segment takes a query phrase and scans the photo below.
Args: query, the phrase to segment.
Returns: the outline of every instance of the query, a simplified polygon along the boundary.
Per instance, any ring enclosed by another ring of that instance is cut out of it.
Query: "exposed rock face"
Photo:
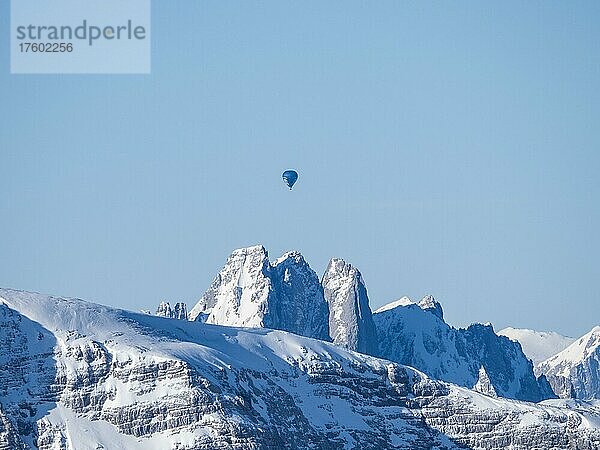
[[[401,299],[376,311],[374,315],[379,341],[379,356],[417,368],[434,378],[443,380],[470,388],[474,387],[480,378],[480,368],[483,367],[490,384],[494,391],[498,396],[536,402],[545,399],[550,391],[544,379],[538,381],[534,375],[532,363],[524,355],[519,344],[504,337],[497,336],[489,325],[474,324],[465,329],[454,329],[444,322],[442,308],[432,297],[427,297],[417,304],[412,303],[406,299]]]
[[[180,320],[188,320],[187,306],[185,303],[181,302],[176,303],[172,309],[169,302],[161,302],[158,307],[156,313],[157,316],[177,319]]]
[[[182,302],[177,302],[173,310],[173,318],[180,320],[188,320],[188,315],[187,306],[186,304]]]
[[[272,264],[269,261],[267,251],[261,246],[255,246],[234,251],[207,291],[189,314],[190,320],[222,325],[250,327],[265,327],[288,331],[305,336],[329,340],[328,309],[318,277],[298,252],[288,252]]]
[[[548,374],[549,375],[543,375],[547,380],[551,387],[553,392],[560,398],[577,398],[577,394],[571,381],[570,376],[564,376]]]
[[[9,418],[4,412],[0,403],[0,450],[22,450],[27,448],[20,437],[19,432]]]
[[[545,375],[557,395],[562,398],[595,399],[600,399],[600,326],[597,326],[588,333],[574,342],[564,350],[542,362],[536,368],[537,372]]]
[[[346,348],[368,354],[377,354],[377,337],[366,288],[360,272],[354,267],[343,260],[334,258],[329,263],[322,280],[324,295],[329,305],[329,329],[333,342]]]
[[[560,398],[553,388],[551,384],[547,378],[544,374],[540,374],[537,378],[538,385],[540,388],[541,398],[548,399],[553,399]],[[575,398],[572,394],[570,398]],[[535,374],[535,367],[534,372]]]
[[[327,340],[330,339],[328,322],[329,310],[327,303],[324,298],[323,291],[317,275],[309,266],[300,253],[296,252],[288,252],[276,261],[271,268],[272,280],[276,299],[273,303],[273,312],[272,321],[267,323],[267,327],[288,331],[304,336]]]
[[[473,387],[473,390],[492,397],[497,397],[497,394],[493,385],[490,380],[484,367],[481,365],[477,382]]]
[[[408,367],[342,349],[331,344],[280,331],[229,328],[193,322],[175,321],[150,315],[131,313],[78,301],[0,289],[0,448],[59,450],[90,449],[176,450],[335,449],[452,449],[464,446],[474,449],[597,448],[600,444],[600,412],[591,404],[532,404],[488,398],[470,390],[431,380]]]
[[[461,404],[470,395],[467,390],[463,392],[451,392],[449,396],[436,398],[423,409],[424,420],[431,426],[453,437],[453,442],[469,449],[516,449],[520,450],[535,449],[598,449],[600,445],[596,437],[591,437],[588,433],[581,430],[580,411],[596,410],[597,406],[588,404],[566,405],[555,400],[549,400],[538,405],[527,404],[535,408],[527,411],[511,409],[504,410],[493,407],[500,400],[483,396],[477,399],[477,406],[468,403],[462,407],[457,408],[456,403]],[[531,419],[537,421],[543,416],[553,424],[561,423],[558,427],[540,426],[527,422]],[[553,408],[557,406],[564,408],[560,414]]]
[[[167,302],[161,302],[158,307],[156,311],[156,315],[162,317],[166,317],[171,318],[172,316],[172,310],[169,303]]]
[[[54,359],[56,341],[53,335],[38,323],[32,321],[7,305],[2,301],[0,292],[0,449],[31,449],[37,437],[35,423],[45,415],[45,403],[53,402],[56,398],[56,390],[54,386],[56,375],[56,369]],[[41,445],[40,448],[51,448]]]

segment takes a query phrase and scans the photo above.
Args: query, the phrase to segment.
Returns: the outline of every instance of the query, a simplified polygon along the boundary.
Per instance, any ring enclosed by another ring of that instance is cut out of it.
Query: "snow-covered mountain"
[[[226,327],[139,314],[74,300],[0,289],[0,449],[83,450],[159,450],[378,449],[501,449],[600,448],[600,405],[591,402],[557,400],[535,404],[495,398],[429,378],[414,369],[347,350],[332,344],[280,331]]]
[[[492,395],[536,402],[554,396],[545,378],[536,379],[532,364],[523,353],[519,344],[512,341],[505,337],[496,335],[491,325],[474,324],[465,329],[455,329],[444,322],[442,306],[428,295],[418,303],[413,303],[406,297],[379,308],[374,314],[379,344],[379,356],[414,367],[437,379],[480,390]]]
[[[598,398],[599,371],[594,359],[576,362],[571,359],[548,362],[538,368],[528,361],[528,357],[537,363],[567,346],[572,340],[556,333],[507,328],[496,334],[490,325],[474,324],[465,329],[456,329],[445,323],[442,306],[430,295],[415,303],[405,297],[382,307],[372,314],[365,284],[358,269],[340,259],[331,259],[321,282],[300,253],[288,252],[271,264],[266,249],[261,245],[235,250],[205,293],[188,315],[184,304],[177,304],[172,310],[168,303],[160,303],[157,315],[221,325],[277,329],[319,339],[329,340],[348,349],[388,359],[412,366],[435,378],[478,390],[489,395],[532,401],[556,397]],[[574,372],[568,376],[564,375],[566,367]]]
[[[261,245],[235,250],[229,257],[225,265],[215,278],[210,287],[190,312],[189,319],[208,323],[232,326],[255,327],[265,327],[293,332],[305,336],[329,340],[328,308],[318,276],[309,266],[299,252],[288,252],[273,263],[269,262],[267,251]]]
[[[264,326],[265,317],[272,313],[269,309],[269,298],[272,294],[272,281],[270,277],[271,268],[266,250],[261,246],[236,249],[228,258],[224,267],[216,276],[208,289],[189,313],[189,319],[234,326],[259,327]]]
[[[377,353],[377,337],[366,288],[360,272],[354,267],[341,259],[333,258],[329,263],[322,280],[324,296],[329,306],[329,328],[331,337],[334,343],[349,349],[372,355]]]
[[[578,339],[566,348],[555,355],[538,364],[536,370],[546,376],[556,394],[562,398],[571,397],[581,399],[600,399],[600,326],[596,326],[590,332]]]
[[[444,322],[442,306],[431,296],[426,296],[417,304],[403,298],[379,309],[374,320],[370,309],[366,286],[359,271],[341,259],[331,259],[320,284],[317,276],[298,252],[289,252],[271,264],[264,246],[255,246],[234,251],[207,291],[189,314],[190,319],[219,325],[274,328],[306,336],[329,340],[348,349],[386,358],[415,367],[433,377],[471,388],[485,385],[486,379],[479,381],[482,374],[489,378],[494,395],[524,400],[537,401],[555,396],[544,377],[537,381],[531,364],[523,354],[519,345],[503,337],[499,338],[490,326],[474,325],[464,330],[456,330]]]
[[[520,343],[523,351],[533,362],[534,366],[563,350],[576,340],[574,338],[563,336],[555,332],[543,332],[526,329],[520,329],[508,327],[496,333],[499,335],[505,336],[512,340]]]

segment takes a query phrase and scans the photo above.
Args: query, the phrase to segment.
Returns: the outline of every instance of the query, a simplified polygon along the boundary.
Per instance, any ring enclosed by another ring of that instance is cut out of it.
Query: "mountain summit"
[[[590,332],[578,339],[562,351],[542,362],[536,368],[538,372],[544,374],[552,386],[554,391],[561,397],[572,397],[582,399],[600,399],[600,326],[596,326]]]
[[[209,288],[190,312],[189,319],[213,324],[248,327],[263,327],[288,331],[305,336],[320,339],[329,340],[328,308],[319,279],[299,252],[288,252],[273,263],[269,262],[268,253],[264,247],[259,245],[235,250],[229,257],[224,266],[214,279]]]
[[[341,259],[333,258],[329,263],[322,280],[324,295],[329,305],[329,323],[330,333],[334,343],[349,349],[369,354],[375,354],[377,350],[377,337],[366,288],[360,272],[354,267]]]

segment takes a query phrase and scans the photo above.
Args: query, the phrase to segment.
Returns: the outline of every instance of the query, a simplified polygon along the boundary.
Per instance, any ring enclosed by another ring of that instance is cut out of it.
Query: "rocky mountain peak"
[[[375,354],[377,350],[377,341],[375,325],[373,320],[366,288],[360,271],[342,259],[334,258],[329,263],[322,280],[322,284],[325,298],[328,303],[330,312],[329,317],[329,324],[330,332],[333,342],[346,348],[364,353]]]
[[[326,340],[330,340],[328,320],[329,309],[323,295],[323,289],[316,274],[299,252],[291,251],[278,258],[271,267],[271,277],[274,294],[271,304],[272,318],[272,327],[278,329],[289,331],[302,335]]]
[[[170,305],[169,302],[167,302],[161,301],[156,311],[156,315],[158,316],[165,317],[171,317],[172,315],[172,310]]]
[[[440,303],[436,301],[432,295],[427,295],[417,304],[421,309],[432,312],[435,315],[441,320],[444,320],[442,307]]]
[[[271,264],[269,260],[267,251],[262,245],[234,250],[209,287],[190,313],[190,320],[198,320],[221,325],[274,328],[320,339],[329,339],[328,309],[318,277],[299,252],[294,251],[288,252]]]
[[[574,397],[582,399],[600,399],[600,327],[596,326],[589,332],[555,355],[540,363],[536,368],[537,372],[545,375],[553,390],[560,397]]]
[[[186,303],[182,302],[177,302],[179,303],[176,303],[173,309],[173,318],[180,320],[187,320],[188,318],[188,314],[187,307]]]
[[[155,315],[158,316],[177,319],[180,320],[187,320],[188,318],[187,306],[185,303],[181,302],[176,303],[173,308],[171,306],[169,302],[161,301],[156,311]]]
[[[293,250],[295,251],[289,251],[285,253],[280,257],[276,259],[272,266],[277,266],[281,264],[291,264],[308,265],[305,260],[303,256],[300,252]]]
[[[270,267],[267,250],[261,245],[235,249],[228,258],[224,266],[216,276],[208,289],[189,313],[190,320],[234,326],[245,326],[258,327],[265,326],[264,316],[268,313],[267,309],[266,300],[271,290]]]
[[[260,258],[268,258],[268,252],[263,245],[257,244],[257,245],[246,247],[244,247],[233,250],[229,258],[234,258],[239,256],[244,257],[254,255]]]
[[[355,267],[348,263],[344,259],[338,258],[332,258],[329,262],[325,272],[325,276],[332,276],[335,274],[346,277],[350,276],[352,277],[361,276],[359,271]]]

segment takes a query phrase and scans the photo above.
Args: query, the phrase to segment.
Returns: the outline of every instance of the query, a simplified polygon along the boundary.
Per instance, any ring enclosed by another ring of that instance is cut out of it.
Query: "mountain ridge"
[[[524,353],[533,361],[534,366],[563,350],[568,346],[575,341],[575,338],[564,336],[555,332],[545,331],[538,331],[527,329],[522,329],[510,327],[506,327],[497,333],[520,343]]]
[[[483,368],[487,379],[495,395],[522,400],[537,402],[554,396],[546,380],[536,378],[532,364],[524,355],[519,344],[512,342],[508,338],[496,335],[491,325],[473,324],[466,328],[453,328],[444,321],[441,307],[435,307],[432,298],[416,303],[405,298],[380,308],[375,312],[374,317],[379,338],[379,351],[378,356],[420,369],[432,377],[470,388],[476,387],[479,383]]]
[[[511,448],[587,448],[600,445],[600,411],[594,403],[556,401],[538,405],[489,397],[464,388],[431,379],[413,368],[344,349],[326,342],[282,331],[221,326],[134,313],[78,300],[0,289],[0,345],[9,351],[0,353],[0,363],[11,370],[0,371],[0,448],[56,450],[135,449],[161,450],[222,449],[228,450],[307,449],[449,449],[469,447],[474,449]]]
[[[536,370],[540,373],[544,374],[560,398],[600,399],[600,326],[596,326],[592,330],[576,340],[563,350],[543,361],[537,365]]]
[[[577,369],[573,377],[558,376],[549,369],[539,369],[540,358],[565,345],[570,339],[554,333],[508,328],[497,333],[489,325],[473,324],[465,328],[454,328],[445,322],[443,307],[433,296],[427,295],[417,302],[404,297],[384,305],[372,313],[365,283],[359,270],[340,258],[332,258],[320,280],[299,251],[289,251],[270,263],[267,250],[261,245],[234,250],[205,293],[190,312],[189,318],[221,325],[274,328],[331,341],[347,348],[412,366],[433,377],[470,388],[489,384],[495,395],[523,400],[538,401],[558,396],[591,399],[600,397],[595,387],[576,393],[574,377],[600,378],[595,366]],[[396,311],[394,320],[381,320],[391,311]],[[421,324],[417,330],[411,323],[415,321]],[[529,364],[528,357],[538,364]]]

